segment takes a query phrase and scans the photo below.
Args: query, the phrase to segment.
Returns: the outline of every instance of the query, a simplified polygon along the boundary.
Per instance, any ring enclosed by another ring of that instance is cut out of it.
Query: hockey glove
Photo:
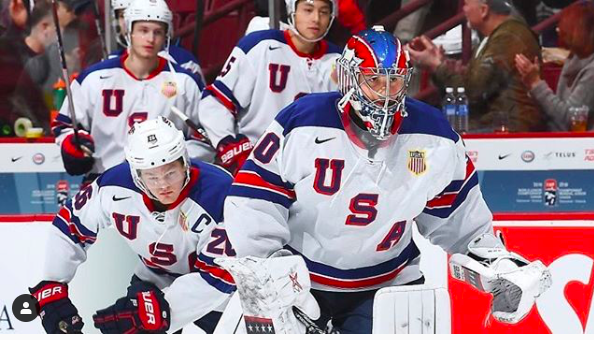
[[[236,137],[228,136],[222,139],[217,146],[217,153],[215,163],[220,165],[229,171],[234,176],[239,170],[249,155],[253,147],[253,146],[247,137],[239,133]]]
[[[141,281],[129,287],[127,296],[118,299],[115,304],[102,310],[98,310],[93,317],[94,321],[94,326],[99,329],[102,333],[108,334],[164,333],[169,329],[170,321],[170,316],[169,305],[160,289],[150,283]]]
[[[77,145],[73,134],[68,135],[61,143],[61,152],[63,163],[67,173],[73,176],[81,175],[85,174],[91,170],[94,164],[94,159],[92,155],[95,150],[94,141],[91,135],[84,131],[80,130],[78,132],[78,140],[80,145]]]
[[[494,318],[500,322],[514,324],[520,321],[529,313],[537,298],[551,286],[552,282],[550,272],[540,261],[529,262],[518,254],[507,251],[503,243],[491,234],[485,234],[478,237],[468,245],[469,255],[457,254],[452,255],[450,259],[450,267],[452,275],[455,279],[466,281],[480,291],[491,293],[493,297],[491,311]]]
[[[36,298],[39,303],[40,311],[40,315],[44,329],[49,334],[80,334],[84,324],[76,308],[72,303],[68,296],[68,286],[59,282],[43,281],[33,288],[29,289],[30,293]]]

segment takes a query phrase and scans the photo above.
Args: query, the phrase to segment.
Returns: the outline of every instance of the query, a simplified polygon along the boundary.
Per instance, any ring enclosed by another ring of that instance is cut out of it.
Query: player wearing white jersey
[[[340,52],[336,46],[323,40],[336,16],[337,8],[336,0],[286,0],[291,29],[286,31],[272,30],[254,32],[241,39],[230,55],[221,73],[214,83],[205,89],[201,103],[201,122],[217,151],[216,161],[234,174],[248,156],[253,145],[281,109],[305,94],[335,90],[336,85],[331,76],[335,62]]]
[[[111,0],[112,17],[113,25],[115,29],[117,42],[120,49],[108,56],[108,58],[115,58],[120,57],[127,51],[128,43],[126,38],[127,34],[127,30],[124,18],[124,12],[134,0]],[[197,76],[201,80],[200,88],[203,89],[205,82],[200,65],[196,57],[191,53],[182,47],[175,45],[170,45],[167,51],[161,51],[159,55],[167,59],[170,57],[172,62],[178,64],[183,68]],[[151,0],[142,0],[146,2]]]
[[[223,219],[223,201],[232,181],[228,173],[212,165],[198,161],[190,163],[182,132],[176,129],[170,121],[162,117],[135,125],[131,130],[126,148],[127,161],[106,171],[91,184],[83,189],[61,209],[55,218],[48,239],[48,248],[43,269],[43,281],[30,291],[39,300],[43,326],[48,333],[73,333],[82,330],[82,322],[76,309],[68,297],[68,284],[73,278],[79,265],[86,260],[87,252],[105,228],[115,228],[140,259],[126,297],[119,299],[116,304],[98,312],[94,318],[95,326],[105,333],[123,333],[175,331],[212,311],[225,301],[229,292],[234,288],[225,277],[208,265],[212,256],[232,255],[232,249],[219,241],[225,240],[224,233],[218,226]],[[153,313],[142,308],[142,298],[152,305]],[[211,313],[207,321],[216,323],[216,313]],[[204,327],[209,331],[214,330],[214,323]],[[169,287],[165,294],[160,290]]]
[[[86,173],[99,174],[107,169],[120,163],[124,158],[123,149],[127,131],[134,123],[154,118],[160,115],[167,115],[180,129],[184,129],[189,139],[192,135],[183,122],[171,113],[172,105],[183,111],[194,121],[198,122],[198,106],[201,92],[199,79],[178,65],[158,56],[159,52],[168,46],[171,35],[172,14],[163,0],[146,1],[139,0],[132,3],[125,13],[126,24],[129,29],[128,39],[130,43],[128,52],[120,58],[110,59],[94,65],[83,72],[71,85],[77,122],[82,129],[79,133],[79,141],[94,153],[90,155],[75,144],[68,101],[65,101],[52,127],[56,140],[60,144],[65,168],[72,176]],[[207,160],[214,155],[204,144],[191,140],[188,144],[191,158],[198,157]]]
[[[266,257],[283,248],[303,257],[310,273],[313,294],[320,306],[321,316],[316,322],[323,330],[330,319],[335,329],[348,333],[371,333],[373,295],[380,287],[423,283],[423,275],[419,269],[420,253],[412,238],[412,225],[415,220],[421,234],[450,253],[466,253],[468,245],[482,235],[492,235],[492,216],[479,189],[477,172],[465,152],[463,142],[437,109],[405,96],[411,73],[408,57],[397,39],[378,27],[351,37],[338,63],[339,92],[307,95],[282,110],[256,144],[252,153],[236,176],[225,203],[225,228],[238,257],[251,256]]]

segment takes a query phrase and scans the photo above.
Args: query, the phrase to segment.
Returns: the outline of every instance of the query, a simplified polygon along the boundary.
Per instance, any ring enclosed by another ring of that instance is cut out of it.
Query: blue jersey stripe
[[[321,263],[309,259],[291,247],[287,245],[284,247],[294,254],[299,255],[303,257],[310,272],[333,278],[352,280],[363,279],[377,276],[388,273],[393,271],[406,262],[414,259],[420,255],[419,250],[414,242],[411,242],[397,257],[382,263],[372,266],[353,269],[340,269]]]
[[[280,194],[275,193],[265,189],[260,189],[253,187],[248,187],[243,185],[235,184],[232,185],[228,196],[247,197],[245,198],[259,199],[272,202],[281,205],[286,208],[289,209],[294,201]]]
[[[457,195],[455,200],[451,207],[438,208],[434,209],[429,209],[425,208],[423,212],[436,217],[443,218],[448,218],[465,200],[467,196],[471,189],[478,185],[478,175],[476,171],[466,183]]]
[[[228,294],[229,294],[235,291],[236,287],[234,285],[230,285],[219,279],[214,277],[209,274],[202,271],[198,272],[205,281],[216,289],[223,293]]]
[[[290,190],[294,190],[294,185],[288,182],[284,182],[280,176],[259,166],[252,160],[248,159],[244,164],[241,170],[251,171],[256,173],[266,181],[274,185],[285,188]]]

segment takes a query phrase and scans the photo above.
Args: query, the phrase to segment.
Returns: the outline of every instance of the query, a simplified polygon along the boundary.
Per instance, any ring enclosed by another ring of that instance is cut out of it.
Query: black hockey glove
[[[42,281],[33,288],[29,289],[30,293],[36,298],[39,303],[40,311],[40,315],[44,329],[49,334],[82,334],[82,329],[84,324],[76,308],[72,303],[68,296],[68,289],[67,285],[58,282],[48,281]]]
[[[229,171],[234,177],[250,154],[253,146],[247,137],[239,133],[236,137],[228,136],[222,139],[217,146],[217,153],[215,163],[220,165]]]
[[[63,163],[67,173],[73,176],[81,175],[85,174],[91,170],[94,164],[94,159],[92,154],[95,150],[94,141],[91,135],[84,131],[80,130],[78,132],[78,140],[81,145],[77,145],[74,138],[74,134],[69,135],[61,142],[61,152]]]
[[[129,287],[127,296],[118,299],[115,304],[102,310],[98,310],[93,317],[94,321],[94,326],[99,329],[102,333],[108,334],[164,333],[169,329],[170,321],[170,316],[169,305],[160,289],[149,283],[140,281]]]

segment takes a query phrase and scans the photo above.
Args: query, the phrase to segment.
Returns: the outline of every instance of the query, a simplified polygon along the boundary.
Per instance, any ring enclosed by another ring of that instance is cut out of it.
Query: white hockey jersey
[[[242,38],[233,50],[220,74],[213,84],[206,87],[200,106],[200,121],[215,147],[226,136],[241,133],[248,137],[252,143],[255,143],[280,110],[301,96],[310,93],[324,92],[336,90],[337,86],[331,78],[336,59],[340,56],[340,48],[325,41],[320,41],[318,50],[313,55],[305,55],[297,51],[291,41],[288,31],[271,30],[253,32]]]
[[[310,272],[313,289],[334,291],[375,289],[380,287],[407,283],[420,278],[422,274],[419,269],[420,253],[412,239],[411,225],[415,220],[421,234],[448,252],[467,252],[466,246],[475,236],[492,231],[492,216],[479,190],[477,173],[465,153],[461,138],[454,132],[438,110],[413,99],[405,100],[408,117],[404,119],[399,135],[387,151],[388,157],[383,161],[374,161],[362,156],[361,150],[349,140],[336,105],[341,96],[338,92],[305,96],[281,111],[256,145],[252,153],[236,177],[225,203],[225,228],[238,257],[249,255],[264,257],[283,247],[303,256]]]
[[[213,257],[234,255],[220,224],[223,217],[223,202],[233,179],[228,173],[210,164],[198,162],[192,164],[190,181],[177,200],[164,212],[155,211],[151,200],[134,184],[128,163],[125,162],[106,171],[90,185],[84,188],[60,210],[54,219],[43,273],[43,279],[67,283],[71,281],[79,265],[86,261],[86,254],[102,229],[114,227],[130,247],[139,257],[140,261],[135,273],[140,279],[151,282],[162,289],[168,287],[165,296],[171,307],[171,332],[176,330],[208,313],[226,301],[228,294],[235,289],[231,278],[213,265]]]
[[[129,55],[125,54],[120,58],[109,59],[88,67],[71,85],[77,123],[93,136],[95,143],[95,164],[91,172],[100,173],[124,161],[124,148],[129,128],[136,122],[153,119],[160,115],[168,118],[190,138],[192,134],[187,126],[171,112],[172,105],[183,111],[193,122],[198,122],[198,109],[201,93],[201,80],[178,65],[169,63],[164,58],[159,58],[160,62],[158,67],[147,79],[139,80],[125,68],[124,61]],[[72,126],[67,99],[61,108],[60,113],[52,124],[52,129],[57,142],[61,143],[67,134],[72,133]],[[197,141],[188,142],[188,150],[192,158],[199,158],[208,161],[214,158],[214,151],[204,145],[199,145]]]

